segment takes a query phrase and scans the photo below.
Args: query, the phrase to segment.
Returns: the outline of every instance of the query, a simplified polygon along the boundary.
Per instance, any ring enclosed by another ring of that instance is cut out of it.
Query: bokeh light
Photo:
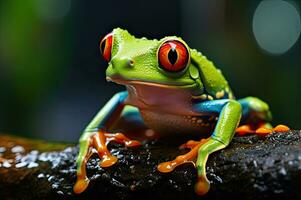
[[[294,45],[298,39],[300,34],[301,28],[300,16],[295,4],[291,2],[280,0],[262,0],[255,11],[253,19],[253,31],[257,42],[260,47],[264,50],[272,54],[280,54],[284,53],[290,49]]]

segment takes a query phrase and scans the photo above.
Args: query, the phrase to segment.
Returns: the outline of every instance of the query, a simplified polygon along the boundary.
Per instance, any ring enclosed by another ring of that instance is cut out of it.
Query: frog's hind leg
[[[246,98],[238,100],[238,101],[241,105],[243,109],[243,114],[241,122],[241,126],[239,126],[236,130],[237,134],[241,136],[243,135],[250,134],[256,134],[262,136],[268,135],[269,134],[273,132],[279,132],[288,131],[289,129],[290,128],[284,125],[279,125],[273,128],[273,127],[270,123],[272,116],[271,112],[270,112],[268,104],[259,99],[255,97],[246,97]]]

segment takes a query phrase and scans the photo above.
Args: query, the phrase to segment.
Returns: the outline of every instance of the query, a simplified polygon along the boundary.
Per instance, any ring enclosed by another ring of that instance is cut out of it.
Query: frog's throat
[[[156,87],[161,88],[167,88],[172,89],[172,88],[176,89],[177,88],[181,88],[185,89],[187,88],[191,88],[191,89],[196,87],[198,85],[195,83],[183,85],[180,85],[164,84],[159,83],[151,82],[136,80],[125,80],[121,78],[115,77],[114,78],[112,77],[107,76],[106,79],[107,81],[111,81],[117,83],[117,84],[126,85],[143,85]]]

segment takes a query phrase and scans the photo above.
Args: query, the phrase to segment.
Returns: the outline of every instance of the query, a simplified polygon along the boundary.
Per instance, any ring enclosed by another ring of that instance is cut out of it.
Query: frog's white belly
[[[141,115],[146,125],[150,128],[162,134],[183,134],[181,133],[190,134],[194,134],[209,133],[214,128],[216,121],[216,116],[192,116],[178,115],[147,110],[140,109]]]
[[[129,86],[127,87],[129,95],[126,103],[130,105],[134,106],[138,108],[145,123],[149,128],[153,129],[157,132],[164,134],[186,133],[193,134],[208,133],[214,126],[216,122],[216,116],[209,116],[208,114],[196,112],[192,110],[191,96],[190,92],[184,89],[174,88],[163,88],[146,85],[136,85],[134,86]]]

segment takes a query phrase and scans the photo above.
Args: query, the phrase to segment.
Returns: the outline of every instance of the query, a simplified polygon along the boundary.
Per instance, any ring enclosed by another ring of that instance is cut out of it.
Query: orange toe
[[[130,141],[126,141],[125,144],[127,147],[134,147],[141,146],[141,143],[139,141],[135,140],[128,140]]]
[[[104,156],[101,162],[100,163],[101,167],[109,167],[113,165],[118,161],[117,157],[110,155],[108,156]]]
[[[167,173],[173,171],[176,166],[176,163],[171,161],[167,162],[161,163],[157,166],[158,171],[162,172],[163,173]]]
[[[255,133],[260,136],[265,136],[273,132],[273,131],[274,130],[263,127],[258,128],[255,132]]]
[[[204,177],[199,177],[194,189],[195,189],[196,194],[201,195],[205,195],[207,192],[208,194],[208,192],[210,188],[210,184],[208,180]]]
[[[252,128],[248,125],[241,125],[243,126],[239,126],[236,130],[236,133],[240,136],[242,136],[250,133],[254,133],[255,131],[251,129]]]
[[[276,132],[285,132],[290,130],[291,129],[287,126],[281,124],[279,125],[278,125],[274,128],[272,129]]]
[[[79,194],[86,190],[87,186],[88,188],[89,183],[89,179],[85,177],[78,177],[78,178],[73,188],[74,193]]]

